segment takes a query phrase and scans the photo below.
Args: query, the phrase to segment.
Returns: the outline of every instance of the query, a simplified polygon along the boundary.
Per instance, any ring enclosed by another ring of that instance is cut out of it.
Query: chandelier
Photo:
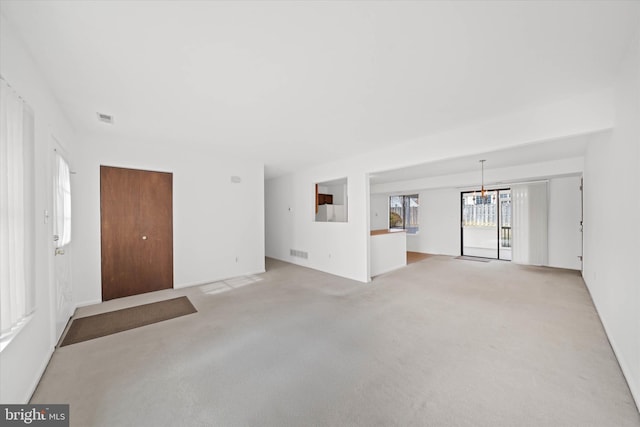
[[[476,196],[475,190],[473,195],[475,204],[491,204],[491,196],[487,194],[487,192],[484,186],[484,164],[486,160],[483,159],[478,161],[481,163],[481,191],[480,196]]]

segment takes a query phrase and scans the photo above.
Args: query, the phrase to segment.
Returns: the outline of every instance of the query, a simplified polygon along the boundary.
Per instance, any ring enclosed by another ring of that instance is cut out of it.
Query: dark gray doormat
[[[168,300],[152,303],[81,318],[73,320],[61,345],[64,346],[77,343],[147,325],[198,312],[186,296]]]
[[[468,256],[457,256],[459,257],[455,257],[455,259],[460,259],[464,260],[482,262],[486,262],[484,263],[491,261],[491,259],[485,258],[476,257]]]

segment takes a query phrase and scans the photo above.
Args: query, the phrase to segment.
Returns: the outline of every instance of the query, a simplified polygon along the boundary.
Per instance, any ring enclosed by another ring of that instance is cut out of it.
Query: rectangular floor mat
[[[178,298],[127,308],[105,313],[74,319],[71,324],[60,346],[65,346],[147,325],[198,312],[186,296]]]

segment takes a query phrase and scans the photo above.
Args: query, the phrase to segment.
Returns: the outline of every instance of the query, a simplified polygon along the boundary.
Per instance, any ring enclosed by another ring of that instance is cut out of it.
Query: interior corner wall
[[[35,124],[35,177],[35,253],[36,307],[33,317],[0,354],[0,402],[20,404],[27,403],[46,367],[55,345],[54,330],[55,323],[52,312],[54,297],[50,291],[53,287],[53,277],[52,266],[53,251],[51,223],[45,224],[44,217],[45,210],[51,211],[52,176],[51,169],[53,155],[52,134],[56,137],[68,153],[70,163],[74,164],[75,133],[62,113],[43,76],[24,45],[17,32],[4,16],[0,14],[0,73],[11,86],[28,104],[33,109]],[[73,243],[69,249],[72,255]]]
[[[369,194],[368,178],[363,168],[339,162],[268,180],[265,185],[266,249],[267,256],[362,282],[369,282],[368,259],[369,215],[364,213],[368,212]],[[315,222],[315,184],[319,182],[330,181],[347,177],[347,222]],[[305,252],[307,257],[293,256],[292,250]]]
[[[613,131],[608,135],[595,138],[588,146],[585,162],[584,183],[584,263],[583,276],[636,403],[640,408],[640,227],[638,223],[640,212],[640,199],[637,194],[640,176],[640,35],[635,39],[621,68],[614,96],[615,119]]]
[[[293,236],[294,228],[293,220],[295,214],[294,209],[296,202],[294,199],[293,184],[293,175],[286,175],[284,176],[265,181],[265,244],[266,256],[273,258],[291,262],[289,249],[296,249]]]
[[[73,266],[74,298],[80,305],[101,302],[100,201],[100,165],[173,173],[173,226],[174,288],[178,288],[211,282],[237,276],[264,272],[264,166],[260,163],[221,155],[205,148],[187,148],[179,144],[166,144],[127,140],[122,138],[88,134],[83,136],[83,145],[77,149],[75,200],[79,201],[74,213],[76,245],[84,249],[76,255]],[[232,183],[231,176],[240,176],[241,183]]]

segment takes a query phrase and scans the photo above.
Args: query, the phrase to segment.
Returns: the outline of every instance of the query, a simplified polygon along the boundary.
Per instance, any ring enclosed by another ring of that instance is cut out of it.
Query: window
[[[389,203],[389,230],[406,230],[407,233],[414,234],[418,232],[419,228],[419,196],[416,194],[410,195],[390,196]]]
[[[34,121],[33,114],[26,104],[4,80],[0,78],[0,351],[4,348],[26,323],[35,307],[34,254],[34,187],[33,183]]]
[[[54,238],[56,248],[62,248],[71,242],[71,197],[70,172],[68,164],[60,154],[56,151],[55,158],[55,162],[56,170],[54,176],[54,193],[53,201],[54,205],[53,213],[54,221],[53,225],[54,229]]]

